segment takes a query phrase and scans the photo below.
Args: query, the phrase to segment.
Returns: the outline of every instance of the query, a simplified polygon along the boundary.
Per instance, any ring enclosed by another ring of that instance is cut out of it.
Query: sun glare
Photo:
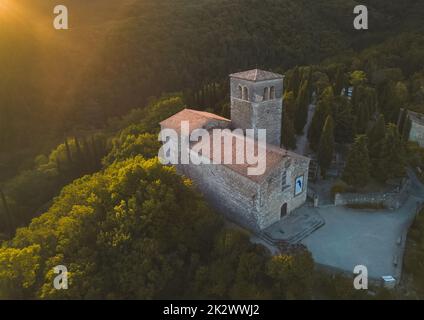
[[[30,13],[23,9],[26,8],[23,6],[15,0],[0,0],[0,17],[3,21],[4,22],[11,22],[15,21],[19,22],[24,23],[27,18],[27,14]]]
[[[16,5],[11,1],[13,0],[0,0],[0,17],[8,16],[9,15],[13,15],[16,9]]]
[[[10,6],[10,1],[8,0],[0,0],[0,10],[2,11],[7,10],[8,6]]]

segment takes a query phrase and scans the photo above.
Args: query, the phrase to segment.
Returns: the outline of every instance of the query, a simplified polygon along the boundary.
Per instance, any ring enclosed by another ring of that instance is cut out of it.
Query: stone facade
[[[192,179],[208,201],[231,220],[251,230],[260,231],[288,216],[291,212],[304,204],[307,196],[307,173],[310,159],[289,155],[277,166],[259,183],[235,172],[225,165],[204,164],[198,165],[177,165],[178,172]],[[305,176],[303,191],[295,197],[295,179],[301,176]],[[283,213],[282,210],[284,205],[288,206]]]
[[[283,76],[258,70],[256,70],[256,74],[249,76],[250,71],[230,75],[231,97],[231,118],[233,127],[243,129],[267,129],[267,143],[278,146],[281,146],[281,123],[283,103]]]
[[[251,230],[260,231],[288,216],[291,212],[305,203],[307,195],[307,184],[309,163],[310,159],[280,148],[283,76],[259,70],[252,70],[241,74],[231,75],[231,102],[232,106],[231,121],[209,113],[186,109],[161,123],[162,129],[178,129],[178,122],[185,120],[190,122],[190,130],[201,128],[211,130],[216,127],[223,128],[244,129],[261,128],[269,130],[269,138],[271,143],[266,146],[266,170],[261,176],[249,176],[246,172],[249,165],[223,164],[193,164],[177,165],[177,171],[193,180],[208,201],[216,208],[231,220]],[[203,142],[196,142],[189,145],[191,154],[204,160],[210,158],[211,154],[199,154],[192,150]],[[265,101],[260,101],[258,96],[261,92],[267,95]]]
[[[420,146],[424,148],[424,123],[419,122],[411,121],[411,127],[409,139],[412,141],[416,141]]]
[[[408,110],[407,111],[407,117],[410,122],[409,140],[412,141],[417,142],[420,146],[424,148],[424,114],[422,114]],[[402,113],[405,109],[401,109]]]
[[[259,197],[262,202],[262,206],[260,208],[260,224],[261,229],[265,228],[277,222],[305,203],[307,196],[307,173],[309,165],[309,160],[305,158],[289,157],[278,166],[273,173],[267,178],[265,182],[261,184],[259,192]],[[303,190],[299,195],[295,195],[295,179],[301,176],[304,176],[305,182],[303,186]],[[284,210],[283,206],[287,205],[287,208]]]

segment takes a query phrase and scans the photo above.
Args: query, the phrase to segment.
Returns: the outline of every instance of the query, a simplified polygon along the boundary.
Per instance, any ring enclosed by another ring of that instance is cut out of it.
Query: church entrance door
[[[287,214],[287,203],[284,203],[281,208],[281,214],[280,218],[282,218],[286,216]]]

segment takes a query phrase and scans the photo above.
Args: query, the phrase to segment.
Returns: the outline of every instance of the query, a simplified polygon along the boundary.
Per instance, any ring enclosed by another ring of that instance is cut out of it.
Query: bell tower
[[[257,69],[247,71],[233,74],[230,75],[231,97],[231,122],[234,129],[239,128],[244,130],[249,129],[266,129],[267,143],[281,147],[281,130],[283,99],[283,82],[284,76],[282,75]]]

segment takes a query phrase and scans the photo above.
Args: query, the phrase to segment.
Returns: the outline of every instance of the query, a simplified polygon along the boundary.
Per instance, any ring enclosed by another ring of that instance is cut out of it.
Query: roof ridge
[[[283,79],[284,77],[283,75],[270,71],[263,70],[258,68],[257,68],[249,70],[230,74],[230,77],[240,78],[240,79],[257,82],[258,81],[275,80],[279,79]]]

